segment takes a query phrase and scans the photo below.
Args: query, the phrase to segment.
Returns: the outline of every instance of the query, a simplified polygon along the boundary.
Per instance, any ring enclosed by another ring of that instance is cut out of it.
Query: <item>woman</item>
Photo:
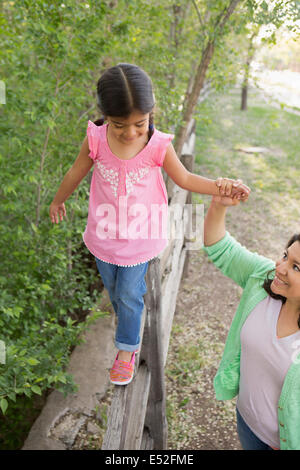
[[[243,294],[228,334],[222,359],[214,381],[214,386],[217,400],[231,399],[237,395],[237,431],[244,450],[270,450],[275,449],[300,450],[300,284],[300,234],[294,235],[288,243],[281,259],[274,264],[271,260],[249,251],[238,243],[224,228],[227,207],[239,204],[239,200],[228,197],[226,193],[222,196],[214,196],[205,218],[204,237],[205,251],[217,267],[227,276],[231,278],[243,288]],[[231,184],[229,180],[227,187],[229,192]]]

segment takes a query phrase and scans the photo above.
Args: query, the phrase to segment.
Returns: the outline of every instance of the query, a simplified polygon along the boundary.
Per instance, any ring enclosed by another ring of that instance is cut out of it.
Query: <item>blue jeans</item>
[[[96,258],[96,264],[104,285],[108,292],[118,320],[115,338],[116,349],[133,352],[139,348],[140,338],[140,331],[141,321],[144,305],[144,301],[143,297],[147,290],[145,279],[148,266],[148,262],[129,267],[125,267],[107,263]]]
[[[248,426],[237,409],[236,408],[237,422],[237,430],[239,439],[244,450],[273,450],[271,447],[259,439],[252,431]]]

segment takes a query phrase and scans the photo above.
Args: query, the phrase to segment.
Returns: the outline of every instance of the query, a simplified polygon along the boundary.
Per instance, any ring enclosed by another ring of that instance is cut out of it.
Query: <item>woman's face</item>
[[[283,296],[290,300],[300,301],[300,242],[296,241],[285,251],[281,259],[276,262],[276,268],[274,280],[271,284],[271,290],[276,294]]]

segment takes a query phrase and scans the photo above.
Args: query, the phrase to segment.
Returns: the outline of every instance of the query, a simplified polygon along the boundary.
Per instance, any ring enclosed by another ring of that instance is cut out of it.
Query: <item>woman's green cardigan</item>
[[[243,288],[243,293],[228,334],[222,359],[214,380],[214,386],[217,400],[224,400],[231,399],[237,395],[239,391],[240,365],[240,356],[241,350],[240,331],[246,319],[255,306],[268,295],[262,286],[268,272],[275,269],[274,261],[249,251],[234,239],[227,231],[225,237],[213,245],[203,248],[209,257],[218,268],[227,276],[232,279]],[[292,363],[286,375],[278,404],[278,422],[280,437],[280,450],[300,450],[300,353],[296,358],[294,353]],[[300,344],[298,344],[296,351],[300,352]]]

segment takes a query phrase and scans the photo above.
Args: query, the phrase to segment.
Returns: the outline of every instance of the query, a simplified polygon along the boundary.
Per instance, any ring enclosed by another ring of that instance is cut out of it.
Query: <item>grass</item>
[[[168,371],[169,377],[171,380],[175,380],[182,386],[191,384],[194,380],[194,376],[204,364],[202,352],[203,348],[201,340],[199,340],[197,344],[182,345],[177,348],[176,354],[178,361],[170,365]]]
[[[263,204],[267,204],[269,213],[276,217],[280,210],[279,216],[295,217],[295,210],[299,211],[300,194],[299,190],[300,174],[299,143],[300,117],[283,110],[276,109],[265,103],[257,90],[252,89],[248,96],[248,111],[240,111],[240,90],[236,88],[224,94],[212,93],[199,107],[197,112],[196,169],[201,167],[201,174],[211,178],[222,176],[242,179]],[[268,150],[263,153],[246,153],[241,151],[241,147],[262,147]],[[194,196],[195,202],[203,202],[201,196]]]
[[[284,163],[293,163],[300,169],[300,164],[297,157],[299,149],[299,131],[300,117],[282,110],[275,109],[263,102],[257,91],[251,90],[249,95],[247,111],[240,111],[240,89],[234,89],[224,95],[214,93],[198,107],[197,140],[196,153],[201,155],[201,162],[206,161],[204,157],[207,151],[220,152],[223,156],[225,150],[228,164],[235,153],[234,148],[240,144],[270,148],[272,152],[270,158],[273,163],[278,163],[277,158],[271,158],[279,153],[284,153]],[[209,159],[210,163],[214,164],[213,159]]]

